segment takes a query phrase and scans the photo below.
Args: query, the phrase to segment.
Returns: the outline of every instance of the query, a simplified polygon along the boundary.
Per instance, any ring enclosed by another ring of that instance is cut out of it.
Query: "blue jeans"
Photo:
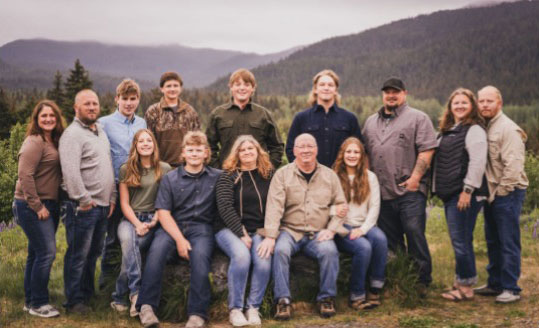
[[[485,220],[485,236],[487,244],[489,263],[487,267],[488,276],[488,286],[494,289],[510,290],[517,293],[521,291],[520,287],[517,284],[520,274],[521,258],[521,250],[519,218],[526,191],[525,189],[517,189],[505,196],[496,196],[493,202],[485,204],[484,212]]]
[[[214,237],[212,225],[201,223],[183,222],[178,225],[185,238],[190,242],[192,250],[189,251],[190,273],[190,285],[187,304],[187,315],[197,315],[207,319],[208,315],[207,311],[210,304],[211,290],[209,276],[214,245]],[[168,258],[177,253],[176,243],[161,226],[155,232],[154,237],[147,255],[145,267],[142,276],[142,281],[136,306],[139,311],[143,304],[151,305],[155,311],[157,310],[161,295],[163,275],[164,269]]]
[[[317,296],[317,302],[328,297],[335,297],[337,293],[337,278],[339,270],[339,253],[333,240],[318,242],[316,239],[318,232],[312,239],[307,235],[297,242],[288,231],[281,231],[277,239],[274,252],[273,261],[274,297],[277,302],[281,297],[291,299],[291,295],[289,287],[290,262],[292,255],[301,250],[308,256],[317,260],[320,268],[320,279],[319,292]]]
[[[112,295],[113,299],[116,303],[125,304],[125,296],[129,291],[129,297],[139,293],[142,271],[142,267],[141,250],[147,250],[152,241],[156,227],[152,228],[143,236],[138,236],[132,223],[123,218],[118,227],[117,236],[121,245],[122,255],[121,270],[116,282],[116,287],[115,291]],[[137,216],[140,222],[150,222],[153,217],[153,213],[149,214],[142,214]]]
[[[107,216],[109,212],[109,206],[97,206],[92,208],[88,211],[81,211],[77,209],[77,203],[70,200],[62,201],[61,213],[66,229],[66,237],[68,247],[64,259],[64,290],[66,298],[65,306],[69,308],[79,303],[87,302],[95,293],[94,284],[95,269],[97,260],[101,253],[107,225]]]
[[[120,247],[117,233],[118,227],[123,218],[123,214],[119,202],[116,205],[110,218],[107,219],[107,223],[106,235],[102,252],[101,265],[101,272],[99,278],[99,288],[101,289],[105,287],[107,277],[115,276],[116,265],[114,263],[114,259]],[[119,196],[118,185],[117,187],[118,194]]]
[[[349,239],[350,233],[344,238],[338,235],[335,238],[335,242],[339,250],[348,253],[352,255],[352,267],[350,279],[350,299],[353,301],[365,298],[365,283],[368,274],[371,287],[382,288],[384,284],[388,249],[386,236],[378,227],[374,226],[369,230],[367,234],[359,238],[352,240]],[[347,229],[351,230],[354,227],[344,224]]]
[[[456,269],[456,280],[460,285],[467,286],[473,286],[477,281],[477,276],[474,251],[473,246],[473,234],[477,216],[484,202],[477,202],[475,196],[471,197],[470,207],[463,211],[458,210],[457,205],[460,194],[457,194],[444,203],[446,220],[452,245],[455,253]]]
[[[36,212],[29,207],[26,201],[15,199],[13,203],[13,211],[15,222],[19,224],[28,238],[28,253],[24,277],[25,304],[30,306],[36,308],[49,303],[49,297],[48,286],[50,273],[56,253],[56,248],[55,235],[58,225],[59,220],[58,209],[58,202],[51,200],[42,200],[42,202],[49,212],[51,216],[46,220],[39,220]]]
[[[426,197],[420,191],[415,192],[409,192],[395,199],[389,200],[382,200],[379,219],[378,226],[386,235],[389,249],[394,252],[398,250],[407,250],[408,254],[411,256],[418,268],[419,274],[419,282],[425,285],[429,285],[432,281],[432,265],[431,258],[425,234],[426,224]],[[408,248],[405,247],[404,238],[405,234]]]
[[[248,308],[259,308],[263,300],[264,294],[271,275],[271,258],[264,259],[259,257],[256,250],[263,239],[259,234],[251,234],[252,244],[250,250],[229,228],[224,228],[215,235],[217,244],[227,255],[230,259],[228,270],[228,301],[229,309],[244,309],[244,304],[245,292],[251,264],[253,264],[253,271],[251,277],[251,286],[246,306]]]

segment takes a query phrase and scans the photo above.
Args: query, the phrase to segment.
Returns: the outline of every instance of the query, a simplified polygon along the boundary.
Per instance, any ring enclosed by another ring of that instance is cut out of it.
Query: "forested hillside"
[[[487,84],[497,85],[502,91],[505,99],[509,103],[528,104],[539,97],[539,1],[522,1],[489,7],[471,8],[439,12],[402,20],[356,34],[324,40],[296,52],[284,60],[257,68],[254,72],[259,82],[259,92],[266,94],[305,94],[311,88],[312,76],[324,68],[334,69],[341,76],[341,90],[344,95],[377,95],[384,79],[392,74],[404,78],[411,94],[421,98],[436,98],[443,102],[455,87],[464,86],[475,90]],[[220,80],[210,86],[210,90],[224,90],[227,80]]]

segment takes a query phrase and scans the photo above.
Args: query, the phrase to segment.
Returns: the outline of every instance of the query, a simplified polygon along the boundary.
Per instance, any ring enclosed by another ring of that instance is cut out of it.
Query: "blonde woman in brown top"
[[[25,300],[25,305],[23,309],[33,315],[46,318],[58,316],[60,312],[49,304],[48,283],[51,269],[56,253],[55,233],[59,222],[58,207],[58,192],[61,179],[61,170],[58,151],[58,141],[64,129],[63,120],[60,110],[54,102],[49,100],[41,100],[34,109],[27,130],[25,139],[18,155],[18,178],[14,197],[13,210],[15,220],[22,228],[28,239],[28,254],[24,278]]]

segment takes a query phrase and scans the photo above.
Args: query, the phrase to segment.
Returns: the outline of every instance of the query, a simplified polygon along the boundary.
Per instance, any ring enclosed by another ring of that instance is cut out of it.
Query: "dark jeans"
[[[91,296],[95,294],[94,283],[94,279],[96,262],[102,251],[107,217],[109,210],[109,206],[98,206],[94,207],[88,211],[78,211],[76,202],[70,200],[62,201],[61,213],[66,229],[66,235],[68,247],[64,260],[64,288],[66,299],[64,306],[70,307],[78,303],[87,302]]]
[[[106,282],[105,280],[110,277],[112,278],[116,278],[116,265],[113,260],[114,256],[118,254],[120,249],[120,243],[117,234],[118,227],[123,217],[123,215],[119,201],[119,196],[118,201],[110,218],[107,219],[107,223],[106,236],[102,252],[101,267],[101,271],[99,279],[99,285],[100,289],[104,287]]]
[[[521,291],[520,287],[517,284],[520,274],[521,258],[521,250],[519,218],[526,191],[525,189],[517,189],[505,196],[496,196],[493,202],[485,204],[484,212],[485,220],[485,236],[487,244],[489,263],[487,267],[488,276],[488,286],[494,289],[505,290],[510,290],[517,293]]]
[[[197,315],[205,319],[208,318],[208,308],[210,304],[211,294],[209,275],[211,268],[212,255],[215,243],[212,226],[204,223],[179,223],[179,227],[184,237],[190,242],[192,250],[189,251],[190,273],[190,285],[187,304],[187,315]],[[142,275],[142,281],[136,306],[140,311],[140,307],[145,304],[152,306],[155,312],[157,310],[161,296],[163,276],[164,269],[168,258],[177,253],[176,243],[161,226],[156,231],[146,258],[146,263]]]
[[[428,286],[432,281],[431,273],[432,271],[432,264],[427,242],[425,235],[426,221],[426,197],[419,191],[417,192],[409,192],[402,196],[395,199],[382,201],[378,226],[385,234],[387,238],[389,249],[394,252],[398,250],[406,250],[415,262],[419,270],[419,282]],[[405,247],[404,238],[406,234],[407,248]]]
[[[15,199],[13,203],[13,211],[15,222],[19,224],[28,238],[28,253],[24,277],[25,304],[30,306],[36,308],[49,303],[49,297],[48,286],[50,273],[56,253],[56,248],[55,235],[58,225],[59,220],[58,209],[58,202],[51,200],[42,200],[42,202],[49,212],[51,216],[46,220],[39,220],[36,212],[29,207],[26,201]]]
[[[475,196],[471,196],[470,207],[461,212],[457,207],[459,193],[444,203],[446,220],[452,245],[455,253],[456,269],[456,280],[460,285],[471,286],[477,282],[477,275],[475,261],[475,257],[473,245],[473,234],[478,213],[485,201],[477,202]]]

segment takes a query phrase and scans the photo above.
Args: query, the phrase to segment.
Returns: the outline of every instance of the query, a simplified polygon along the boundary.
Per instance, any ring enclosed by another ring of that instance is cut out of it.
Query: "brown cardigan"
[[[43,205],[40,200],[58,200],[58,192],[62,176],[58,151],[52,143],[47,142],[39,135],[30,135],[24,141],[18,155],[18,179],[16,185],[15,198],[25,200],[31,209],[37,212],[42,209]]]

